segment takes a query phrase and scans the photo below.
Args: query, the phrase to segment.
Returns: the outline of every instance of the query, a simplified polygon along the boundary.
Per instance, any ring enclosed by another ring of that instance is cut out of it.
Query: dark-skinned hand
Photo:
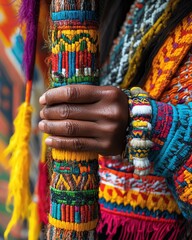
[[[40,97],[40,104],[44,105],[40,113],[42,120],[39,124],[40,130],[51,135],[46,140],[46,144],[51,147],[59,149],[63,149],[73,151],[85,151],[96,152],[102,155],[115,155],[119,154],[124,150],[126,129],[128,124],[128,104],[126,95],[119,89],[115,87],[107,86],[72,85],[70,85],[49,90]]]

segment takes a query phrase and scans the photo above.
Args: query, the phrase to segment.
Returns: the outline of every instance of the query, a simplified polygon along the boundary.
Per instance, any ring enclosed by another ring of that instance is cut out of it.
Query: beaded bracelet
[[[128,156],[129,162],[133,162],[134,168],[134,174],[142,176],[149,174],[150,170],[150,163],[148,157],[149,152],[153,144],[151,140],[151,132],[152,108],[150,103],[148,94],[139,87],[135,87],[130,90],[131,91],[125,90],[122,91],[127,95],[128,99],[130,114],[130,120],[129,129],[127,137],[127,142]]]

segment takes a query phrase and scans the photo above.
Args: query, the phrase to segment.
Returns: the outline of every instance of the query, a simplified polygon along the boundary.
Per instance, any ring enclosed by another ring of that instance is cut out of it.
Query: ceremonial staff
[[[71,152],[63,150],[52,149],[53,167],[53,172],[50,185],[50,204],[49,223],[47,235],[47,239],[96,239],[96,228],[98,220],[98,167],[97,154],[88,152]],[[52,0],[51,7],[50,33],[51,61],[51,87],[58,87],[73,84],[85,84],[98,85],[99,76],[98,63],[98,15],[97,17],[98,4],[96,0],[81,0],[77,1],[65,0]]]

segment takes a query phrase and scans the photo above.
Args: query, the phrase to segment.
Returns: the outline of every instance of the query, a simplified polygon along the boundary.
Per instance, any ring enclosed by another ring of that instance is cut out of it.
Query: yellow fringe
[[[30,159],[29,146],[29,142],[31,127],[31,120],[32,108],[29,104],[25,102],[20,106],[18,114],[14,122],[15,132],[10,140],[9,146],[6,148],[5,153],[7,155],[11,155],[9,163],[10,169],[10,179],[8,189],[8,193],[7,206],[9,206],[12,202],[14,207],[12,217],[8,225],[4,234],[4,238],[7,239],[9,233],[12,228],[17,222],[18,220],[22,219],[22,220],[26,218],[28,214],[28,207],[31,199],[29,187],[29,177]]]
[[[127,88],[135,76],[141,59],[143,49],[145,48],[148,43],[152,38],[154,34],[158,34],[160,31],[165,25],[171,16],[172,13],[175,8],[179,2],[181,0],[171,0],[168,5],[167,7],[161,16],[149,30],[144,36],[141,41],[135,53],[132,58],[129,62],[129,66],[127,72],[121,85],[122,88]]]
[[[53,159],[61,161],[84,161],[82,160],[88,161],[96,159],[98,159],[98,154],[89,152],[73,152],[65,151],[54,149],[52,149],[52,155]]]
[[[8,158],[5,156],[4,151],[6,147],[1,141],[0,144],[0,165],[6,170],[8,170]]]
[[[43,163],[47,162],[46,161],[46,155],[47,147],[45,143],[45,140],[49,135],[45,133],[44,132],[42,137],[41,144],[41,157],[40,161]]]
[[[89,231],[95,229],[97,225],[98,221],[98,219],[96,219],[92,221],[85,223],[73,223],[61,221],[53,218],[49,215],[49,223],[55,227],[57,228],[64,229],[69,231],[73,231],[73,230],[78,232]]]
[[[41,227],[41,225],[39,219],[38,210],[38,206],[37,202],[33,201],[32,201],[29,207],[29,212],[28,221],[29,225],[28,240],[38,240],[39,238]]]

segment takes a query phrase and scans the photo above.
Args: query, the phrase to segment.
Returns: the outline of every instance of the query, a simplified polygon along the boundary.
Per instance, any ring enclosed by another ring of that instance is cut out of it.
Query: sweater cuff
[[[152,140],[154,143],[152,150],[149,155],[150,161],[154,163],[154,168],[155,174],[166,177],[172,176],[186,161],[189,154],[191,150],[191,146],[190,142],[192,141],[190,136],[192,131],[191,128],[191,105],[180,105],[174,106],[170,104],[163,103],[151,100],[152,112]]]

